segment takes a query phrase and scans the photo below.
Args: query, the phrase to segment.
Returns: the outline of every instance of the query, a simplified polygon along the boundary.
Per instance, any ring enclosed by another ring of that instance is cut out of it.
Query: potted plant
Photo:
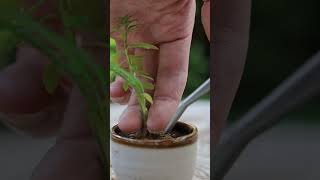
[[[119,35],[119,39],[123,45],[123,50],[116,53],[124,55],[128,68],[125,69],[121,67],[115,56],[111,59],[110,68],[110,72],[111,82],[117,76],[123,77],[125,83],[123,87],[125,91],[132,87],[140,107],[142,130],[134,134],[124,134],[116,124],[111,130],[111,151],[112,167],[116,175],[119,180],[191,180],[194,174],[197,148],[197,131],[196,127],[181,122],[177,123],[171,132],[159,134],[153,134],[147,131],[147,125],[148,108],[152,102],[152,96],[145,91],[154,89],[154,81],[149,75],[145,73],[141,67],[143,61],[143,57],[133,55],[129,53],[131,49],[141,48],[148,50],[158,50],[156,46],[143,42],[128,42],[128,37],[130,33],[138,30],[138,22],[129,16],[119,17],[119,23],[114,31]]]

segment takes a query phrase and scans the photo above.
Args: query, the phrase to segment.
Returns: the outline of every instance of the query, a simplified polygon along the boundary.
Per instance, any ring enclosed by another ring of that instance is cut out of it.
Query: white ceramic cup
[[[112,167],[117,177],[117,180],[192,180],[195,171],[195,167],[197,151],[197,129],[193,126],[188,125],[184,123],[179,122],[179,126],[182,126],[190,128],[190,133],[184,136],[171,140],[157,140],[140,142],[142,140],[133,140],[112,134],[111,147],[111,155]],[[112,131],[113,132],[118,127],[114,127]]]

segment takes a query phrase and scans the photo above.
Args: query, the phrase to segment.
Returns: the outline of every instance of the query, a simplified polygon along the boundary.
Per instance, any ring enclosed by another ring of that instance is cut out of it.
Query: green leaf
[[[110,38],[110,47],[116,47],[116,41],[112,38]]]
[[[151,83],[146,82],[142,82],[144,88],[148,90],[154,90],[154,85]]]
[[[142,68],[142,63],[139,63],[135,62],[137,63],[132,63],[131,65],[131,69],[133,72],[137,72],[141,70],[142,70],[143,66]]]
[[[136,48],[143,49],[154,50],[158,50],[158,47],[155,46],[147,43],[143,43],[143,42],[141,43],[137,43],[131,44],[127,47],[130,48]]]
[[[46,89],[49,94],[53,94],[57,88],[59,84],[59,82],[62,76],[57,67],[57,66],[52,63],[51,63],[46,66],[44,71],[43,78],[44,84]]]
[[[125,81],[123,85],[123,88],[125,92],[127,92],[129,88],[129,86],[128,82]]]
[[[110,82],[113,82],[116,76],[115,72],[111,71],[110,72]]]
[[[144,93],[144,96],[147,101],[151,104],[153,104],[153,100],[151,96],[152,95],[147,94],[149,93]]]
[[[155,80],[151,77],[147,75],[143,74],[139,74],[138,76],[144,78],[148,80],[154,81]]]
[[[129,59],[132,61],[142,61],[144,59],[143,56],[141,56],[129,55]]]

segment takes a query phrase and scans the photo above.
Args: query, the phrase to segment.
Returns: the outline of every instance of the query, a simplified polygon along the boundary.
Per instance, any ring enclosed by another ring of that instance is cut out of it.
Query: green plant
[[[59,78],[63,75],[69,76],[81,91],[85,99],[89,114],[89,120],[92,131],[96,138],[100,148],[102,166],[105,171],[103,175],[107,180],[110,176],[110,161],[109,146],[110,132],[108,127],[109,123],[109,110],[106,98],[108,94],[107,84],[108,80],[108,74],[104,68],[96,64],[93,57],[85,50],[78,47],[75,41],[74,32],[74,28],[78,28],[83,26],[87,26],[88,16],[81,16],[70,13],[71,7],[68,0],[60,0],[60,10],[59,14],[65,27],[65,36],[56,34],[48,29],[40,23],[48,18],[35,21],[32,17],[32,13],[46,1],[40,0],[30,9],[24,9],[16,3],[8,8],[5,1],[1,1],[0,6],[0,32],[5,32],[9,34],[6,36],[16,43],[10,44],[11,48],[15,48],[19,43],[24,42],[29,44],[36,48],[49,57],[52,63],[47,66],[44,75],[44,82],[48,92],[53,92],[58,84]],[[14,2],[11,0],[6,3]]]
[[[130,87],[135,90],[134,91],[140,106],[142,125],[142,132],[145,136],[147,132],[146,126],[148,113],[148,103],[153,104],[152,96],[145,91],[154,89],[153,78],[148,75],[143,69],[143,62],[144,58],[130,53],[130,50],[133,49],[158,50],[156,46],[143,42],[129,42],[128,38],[131,33],[137,30],[138,26],[138,21],[127,15],[126,16],[120,17],[117,25],[114,30],[114,32],[118,33],[118,37],[122,44],[123,44],[123,48],[112,57],[110,65],[110,81],[114,80],[115,76],[121,76],[125,81],[123,88],[126,92]],[[124,57],[125,62],[119,62],[118,60],[120,56]],[[121,66],[125,64],[129,67],[126,69]],[[115,42],[113,39],[109,42],[113,43]]]

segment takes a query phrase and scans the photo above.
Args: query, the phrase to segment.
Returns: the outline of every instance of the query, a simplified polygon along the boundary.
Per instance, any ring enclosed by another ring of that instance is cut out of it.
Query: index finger
[[[160,132],[164,130],[169,120],[176,110],[180,101],[185,88],[187,79],[188,71],[188,62],[190,50],[191,42],[191,36],[176,41],[167,43],[160,45],[159,62],[156,83],[154,95],[154,102],[151,107],[149,112],[148,123],[147,125],[150,132]]]

